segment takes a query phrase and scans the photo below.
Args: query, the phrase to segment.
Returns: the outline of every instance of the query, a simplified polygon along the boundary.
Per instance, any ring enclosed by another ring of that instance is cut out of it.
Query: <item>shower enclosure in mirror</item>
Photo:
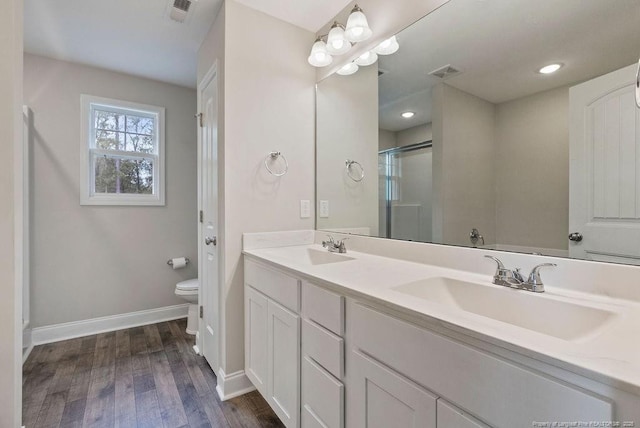
[[[332,75],[317,84],[317,177],[318,229],[425,242],[479,247],[640,265],[640,111],[635,102],[635,87],[640,51],[640,0],[565,0],[544,5],[534,0],[452,0],[398,34],[399,50],[348,76]],[[347,160],[357,160],[365,173],[361,182],[351,179],[345,164]]]

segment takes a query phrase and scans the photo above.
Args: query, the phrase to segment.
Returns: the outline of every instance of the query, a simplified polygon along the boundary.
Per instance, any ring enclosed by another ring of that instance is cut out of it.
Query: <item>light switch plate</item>
[[[320,217],[323,218],[328,218],[329,216],[329,201],[327,200],[321,200],[320,203]]]
[[[310,210],[310,200],[300,200],[300,218],[310,218],[311,215]]]

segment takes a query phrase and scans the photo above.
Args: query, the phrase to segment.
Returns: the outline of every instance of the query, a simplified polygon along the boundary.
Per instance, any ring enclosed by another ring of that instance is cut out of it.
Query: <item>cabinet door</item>
[[[300,405],[299,394],[300,338],[299,316],[273,301],[269,299],[268,304],[267,340],[268,348],[268,389],[267,400],[286,427],[290,428],[299,426],[299,413]]]
[[[349,399],[347,408],[348,412],[348,426],[355,428],[436,428],[436,397],[406,379],[393,371],[357,351],[353,351],[350,356],[350,363],[348,367],[350,382],[347,390]]]
[[[263,396],[266,396],[267,372],[267,340],[268,300],[265,296],[246,285],[245,290],[245,370],[248,377]]]
[[[437,406],[437,426],[440,428],[489,428],[489,426],[479,421],[452,405],[441,399],[438,399]]]

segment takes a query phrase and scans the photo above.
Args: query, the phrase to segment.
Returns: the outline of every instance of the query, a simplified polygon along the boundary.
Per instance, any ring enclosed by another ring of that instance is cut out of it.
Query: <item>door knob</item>
[[[580,242],[583,240],[583,236],[582,234],[578,232],[573,232],[575,233],[570,233],[568,237],[569,240],[575,242]]]
[[[215,247],[217,244],[217,237],[214,236],[213,238],[209,237],[205,237],[205,244],[207,245],[211,245],[212,243]]]

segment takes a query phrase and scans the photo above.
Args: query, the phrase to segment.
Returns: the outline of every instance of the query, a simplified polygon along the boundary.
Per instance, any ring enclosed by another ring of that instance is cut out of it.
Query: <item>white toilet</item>
[[[175,294],[190,303],[189,305],[186,332],[185,333],[195,335],[198,329],[198,298],[199,280],[196,278],[177,283],[176,285]]]

